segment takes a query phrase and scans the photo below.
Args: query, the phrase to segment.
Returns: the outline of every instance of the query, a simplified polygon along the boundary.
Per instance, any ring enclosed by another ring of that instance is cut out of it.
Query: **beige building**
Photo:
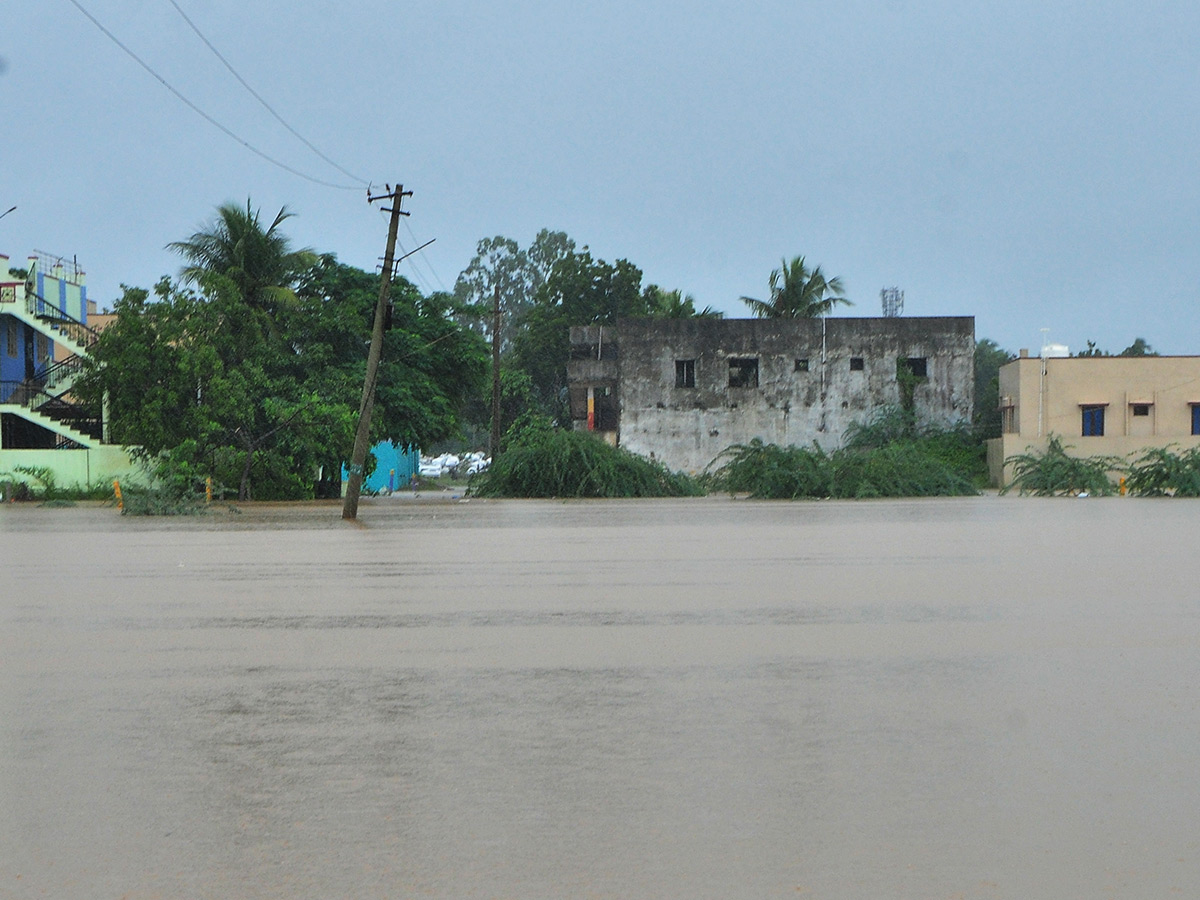
[[[1182,448],[1200,445],[1200,356],[1031,358],[1024,350],[1021,357],[1003,366],[998,374],[1003,436],[988,443],[988,462],[992,483],[997,486],[1011,479],[1011,466],[1003,467],[1003,461],[1015,454],[1045,450],[1049,436],[1059,437],[1072,456],[1112,455],[1134,459],[1146,449],[1174,444]]]

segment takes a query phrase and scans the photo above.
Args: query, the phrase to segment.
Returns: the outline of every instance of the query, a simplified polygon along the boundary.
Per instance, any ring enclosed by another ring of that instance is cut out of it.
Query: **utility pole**
[[[494,462],[499,453],[500,445],[501,414],[500,407],[501,392],[500,361],[501,342],[500,337],[501,321],[500,286],[498,282],[494,288],[492,337],[492,415],[490,456]]]
[[[343,519],[356,519],[363,477],[363,469],[369,446],[370,426],[375,396],[376,379],[381,356],[399,218],[410,214],[401,210],[403,198],[412,195],[412,191],[404,192],[402,185],[397,185],[394,191],[387,184],[388,193],[375,196],[368,195],[368,203],[390,198],[393,205],[390,209],[384,207],[391,215],[381,278],[380,290],[375,315],[356,435],[342,515]]]

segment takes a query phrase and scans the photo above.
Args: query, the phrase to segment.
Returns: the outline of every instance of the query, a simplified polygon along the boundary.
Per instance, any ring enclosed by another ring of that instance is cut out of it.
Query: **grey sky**
[[[801,254],[844,280],[856,315],[877,315],[882,286],[906,290],[906,315],[976,315],[978,334],[1011,349],[1038,346],[1041,327],[1075,351],[1089,338],[1116,352],[1140,334],[1165,353],[1200,353],[1200,166],[1197,161],[1200,84],[1200,6],[1185,2],[888,2],[884,0],[677,4],[651,0],[608,2],[587,9],[558,2],[470,3],[177,0],[238,71],[294,126],[345,168],[379,182],[401,180],[414,194],[402,243],[438,238],[407,275],[424,289],[450,288],[481,237],[502,233],[526,245],[541,227],[563,230],[604,259],[627,258],[644,269],[646,279],[742,317],[739,295],[761,296],[780,257]],[[319,187],[269,165],[200,119],[110,42],[67,0],[18,0],[5,4],[0,91],[5,123],[0,209],[20,208],[0,222],[0,249],[18,260],[34,248],[78,257],[102,306],[118,296],[120,282],[147,287],[180,264],[163,246],[193,233],[222,201],[251,199],[269,217],[283,203],[298,213],[287,228],[294,240],[368,269],[382,252],[386,223],[360,192]],[[293,138],[233,80],[166,0],[79,0],[181,92],[263,151],[324,180],[347,181]]]

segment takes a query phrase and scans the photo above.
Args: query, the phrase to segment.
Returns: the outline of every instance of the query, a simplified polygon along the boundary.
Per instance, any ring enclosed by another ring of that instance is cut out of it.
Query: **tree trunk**
[[[250,494],[250,479],[253,456],[253,450],[247,450],[247,455],[240,482],[238,501],[248,501],[251,499]]]

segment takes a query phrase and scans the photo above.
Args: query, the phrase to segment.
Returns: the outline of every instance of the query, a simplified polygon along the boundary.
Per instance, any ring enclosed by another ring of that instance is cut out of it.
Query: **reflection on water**
[[[257,507],[242,515],[150,526],[103,510],[0,509],[0,529],[10,550],[0,591],[0,897],[619,897],[624,898],[1189,896],[1200,886],[1196,778],[1200,694],[1199,507],[1186,503],[977,500],[919,502],[759,504],[721,500],[626,503],[364,504],[362,528],[341,524],[336,507]]]

